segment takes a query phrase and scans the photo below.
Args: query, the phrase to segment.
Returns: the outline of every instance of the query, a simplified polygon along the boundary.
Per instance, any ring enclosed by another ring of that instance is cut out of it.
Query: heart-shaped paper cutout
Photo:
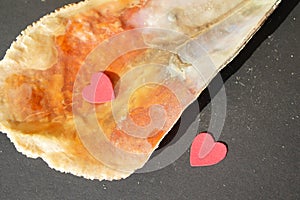
[[[194,140],[191,147],[190,158],[190,165],[194,167],[201,166],[209,166],[214,165],[220,162],[226,157],[227,153],[227,149],[226,145],[220,142],[215,142],[214,138],[209,134],[207,133],[200,133]]]
[[[92,75],[91,84],[84,88],[82,92],[82,95],[85,100],[90,103],[103,103],[111,101],[115,98],[114,91],[112,83],[110,79],[106,74],[102,72],[99,72]]]

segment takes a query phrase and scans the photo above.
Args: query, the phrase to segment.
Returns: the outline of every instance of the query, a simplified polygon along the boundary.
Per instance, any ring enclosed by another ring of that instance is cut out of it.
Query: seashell
[[[116,1],[106,0],[87,0],[79,3],[68,5],[42,18],[21,33],[0,62],[0,131],[5,132],[19,151],[31,158],[41,157],[51,168],[90,179],[115,180],[127,177],[143,166],[164,137],[179,118],[185,108],[193,102],[207,86],[214,76],[233,59],[251,38],[277,6],[281,0],[232,0],[228,2],[220,0],[120,0]],[[92,75],[100,71],[104,72],[112,81],[116,97],[113,101],[99,104],[93,104],[85,101],[82,97],[82,91],[90,82]]]

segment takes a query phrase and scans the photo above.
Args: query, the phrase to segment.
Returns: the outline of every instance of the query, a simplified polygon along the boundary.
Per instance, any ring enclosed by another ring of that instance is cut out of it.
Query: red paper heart
[[[83,89],[82,94],[83,97],[87,102],[92,103],[103,103],[111,101],[115,98],[114,92],[111,80],[110,79],[106,74],[102,72],[99,72],[92,75],[91,84]]]
[[[215,141],[211,135],[207,133],[200,133],[194,140],[191,147],[190,158],[190,165],[194,167],[199,166],[209,166],[214,165],[222,161],[226,156],[227,152],[227,148],[225,144],[219,142],[215,142]]]

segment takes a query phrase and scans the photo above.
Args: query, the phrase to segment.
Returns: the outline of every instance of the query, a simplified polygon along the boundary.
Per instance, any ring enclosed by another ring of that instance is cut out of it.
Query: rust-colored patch
[[[22,75],[13,75],[7,78],[5,88],[13,94],[19,94],[11,96],[8,93],[7,100],[14,99],[10,105],[12,111],[10,123],[12,128],[27,134],[41,134],[59,138],[63,135],[66,138],[77,141],[78,137],[75,130],[70,131],[63,126],[72,115],[72,105],[73,87],[76,76],[85,59],[94,48],[107,38],[124,31],[132,28],[125,23],[132,15],[140,9],[139,7],[134,7],[123,10],[119,17],[107,12],[104,14],[97,9],[92,9],[88,12],[80,13],[70,18],[64,20],[66,27],[65,34],[55,37],[55,44],[58,54],[58,61],[55,65],[48,69],[43,71],[37,70],[28,70]],[[162,105],[165,109],[167,113],[167,121],[162,130],[156,130],[157,134],[153,137],[144,139],[132,137],[117,129],[110,107],[101,108],[101,115],[98,115],[99,124],[103,127],[105,133],[112,142],[121,148],[135,152],[142,152],[149,153],[152,149],[161,139],[165,133],[176,119],[181,110],[179,103],[174,94],[165,87],[156,85],[151,87],[147,86],[134,93],[129,106],[130,110],[129,116],[140,126],[144,126],[148,124],[150,119],[148,115],[149,107],[154,104]],[[116,74],[111,76],[114,86],[120,77],[132,66],[128,66],[138,57],[146,51],[142,50],[136,50],[123,55],[111,64],[107,69],[108,72]],[[24,101],[24,94],[28,95],[30,90],[30,96]]]

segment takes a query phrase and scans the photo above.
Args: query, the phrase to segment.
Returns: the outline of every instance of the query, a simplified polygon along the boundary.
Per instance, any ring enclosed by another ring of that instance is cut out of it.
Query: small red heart
[[[111,101],[115,98],[114,92],[111,80],[110,79],[106,74],[102,72],[99,72],[92,75],[91,84],[84,88],[82,92],[82,95],[85,100],[90,103],[103,103]]]
[[[225,158],[227,153],[227,149],[226,145],[220,142],[215,142],[215,141],[211,135],[207,133],[202,133],[197,136],[196,137],[193,142],[191,147],[190,158],[190,164],[192,167],[201,166],[209,166],[214,165],[220,162]]]

